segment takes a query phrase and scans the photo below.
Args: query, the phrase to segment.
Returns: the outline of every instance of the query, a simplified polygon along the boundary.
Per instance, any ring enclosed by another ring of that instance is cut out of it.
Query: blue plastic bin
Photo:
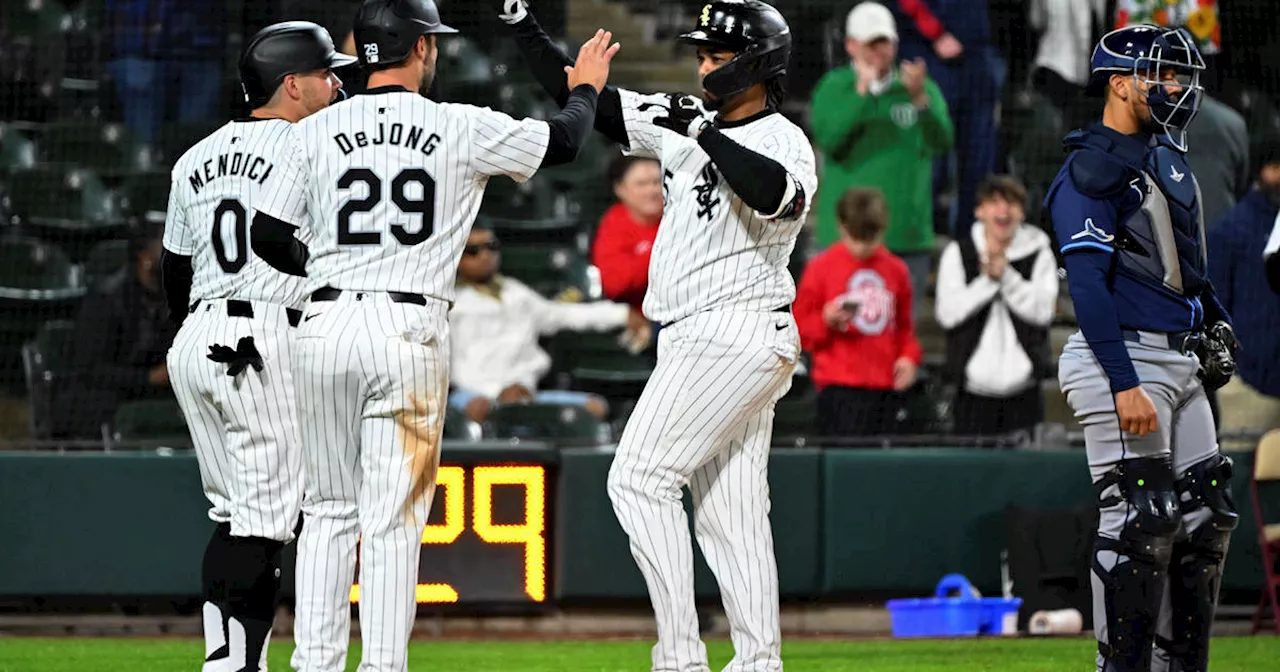
[[[951,574],[942,578],[935,590],[935,596],[931,598],[914,598],[890,600],[887,604],[891,616],[894,637],[960,637],[1002,633],[1005,616],[1018,609],[1022,602],[1021,598],[980,598],[966,577],[958,574]]]

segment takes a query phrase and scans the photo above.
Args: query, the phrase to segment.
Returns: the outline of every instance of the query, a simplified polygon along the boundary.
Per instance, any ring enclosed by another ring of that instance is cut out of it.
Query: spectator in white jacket
[[[959,387],[954,405],[955,434],[997,436],[1034,427],[1044,417],[1039,382],[1049,366],[1048,328],[1054,314],[1058,292],[1057,266],[1047,233],[1023,222],[1027,189],[1009,176],[991,176],[979,188],[975,213],[978,220],[972,227],[970,234],[950,243],[942,254],[937,275],[936,319],[947,334],[946,373]]]
[[[636,332],[648,329],[650,324],[627,304],[607,302],[569,303],[550,301],[519,281],[500,274],[500,243],[491,231],[477,227],[471,231],[460,262],[455,302],[449,314],[451,335],[451,387],[449,404],[477,422],[483,422],[495,405],[533,402],[580,405],[602,419],[609,410],[603,398],[588,393],[559,390],[537,391],[537,382],[550,370],[551,358],[538,344],[539,337],[563,330],[604,331],[625,327]]]

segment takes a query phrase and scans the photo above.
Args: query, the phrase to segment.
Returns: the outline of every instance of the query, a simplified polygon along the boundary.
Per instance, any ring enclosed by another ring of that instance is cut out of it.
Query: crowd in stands
[[[800,25],[821,7],[820,26],[839,26],[823,46],[797,34],[797,82],[818,62],[827,70],[809,86],[796,86],[787,113],[799,115],[821,159],[820,186],[793,264],[798,290],[794,309],[807,359],[777,415],[796,433],[832,437],[933,433],[973,436],[1029,435],[1053,413],[1045,404],[1057,357],[1073,316],[1060,290],[1057,257],[1039,213],[1043,191],[1062,162],[1061,135],[1094,119],[1101,106],[1083,95],[1091,51],[1102,31],[1132,22],[1187,27],[1203,48],[1210,67],[1252,74],[1240,54],[1266,54],[1280,35],[1263,29],[1251,45],[1213,0],[895,0],[800,4],[777,1]],[[657,327],[641,315],[651,249],[662,219],[664,188],[660,165],[604,147],[574,166],[515,188],[494,183],[459,265],[458,298],[452,311],[451,418],[483,426],[499,407],[535,404],[580,408],[602,422],[622,423],[656,343]],[[0,109],[0,189],[15,189],[6,177],[39,167],[53,145],[39,124],[111,119],[148,158],[138,165],[159,175],[180,154],[166,134],[174,125],[213,127],[240,104],[228,91],[229,57],[255,27],[286,18],[317,20],[349,51],[350,0],[233,2],[216,0],[32,0],[0,12],[0,91],[13,95]],[[1189,132],[1189,159],[1202,190],[1214,282],[1243,343],[1239,377],[1219,393],[1223,431],[1255,432],[1280,425],[1280,299],[1268,287],[1258,252],[1280,211],[1280,89],[1264,68],[1244,94],[1239,81],[1213,86]],[[100,438],[121,403],[169,395],[164,354],[174,334],[157,285],[160,216],[135,205],[120,208],[123,270],[84,283],[80,305],[54,317],[75,317],[75,330],[46,438]],[[479,28],[442,51],[440,98],[482,90],[470,101],[534,115],[546,101],[524,103],[520,63],[486,57],[494,32]],[[19,26],[66,36],[61,83],[48,84],[48,51],[20,35]],[[3,202],[11,237],[50,237],[20,205],[21,194],[7,193]],[[84,32],[96,34],[103,71],[70,74],[85,55],[72,37]],[[126,194],[136,178],[73,173],[79,198],[95,178]],[[476,7],[443,1],[450,24],[466,26]],[[76,92],[80,75],[104,84],[88,104]],[[70,17],[64,25],[47,24],[50,6]],[[359,91],[359,75],[342,73],[348,90]],[[1009,42],[1020,29],[1028,36],[1023,46]],[[522,227],[523,219],[561,223]],[[88,266],[82,249],[70,255]]]

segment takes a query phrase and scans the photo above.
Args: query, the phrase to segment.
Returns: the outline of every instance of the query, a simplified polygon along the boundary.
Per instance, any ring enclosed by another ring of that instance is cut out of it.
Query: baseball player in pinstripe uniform
[[[1107,98],[1102,122],[1069,134],[1063,142],[1072,153],[1047,193],[1046,203],[1063,257],[1080,331],[1070,337],[1060,358],[1059,381],[1082,428],[1100,518],[1091,563],[1098,672],[1203,672],[1208,669],[1210,635],[1229,538],[1239,519],[1231,497],[1232,463],[1220,452],[1206,391],[1223,386],[1234,372],[1235,341],[1228,316],[1209,281],[1200,188],[1186,161],[1185,130],[1198,109],[1204,63],[1192,37],[1184,31],[1136,24],[1106,34],[1094,50],[1089,92]]]
[[[248,235],[250,220],[264,190],[287,177],[283,168],[291,124],[328,106],[342,86],[332,69],[354,62],[354,58],[337,53],[326,30],[309,22],[289,22],[266,27],[249,41],[239,66],[247,101],[254,109],[250,117],[232,121],[192,147],[175,164],[164,238],[163,278],[171,313],[183,324],[167,357],[173,386],[193,437],[205,492],[212,505],[209,515],[217,524],[206,551],[203,568],[206,653],[205,672],[266,669],[267,644],[275,611],[281,547],[294,537],[301,499],[301,467],[290,359],[304,295],[299,280],[277,272],[252,254]]]
[[[796,289],[786,266],[817,184],[813,152],[803,132],[777,112],[792,38],[784,18],[772,7],[758,0],[710,2],[700,10],[695,29],[679,39],[696,47],[704,101],[687,95],[645,95],[609,87],[600,95],[595,127],[635,155],[657,158],[662,163],[666,206],[653,250],[644,314],[661,324],[658,363],[624,431],[608,480],[609,495],[647,584],[657,620],[658,641],[653,651],[652,669],[691,672],[708,669],[694,604],[692,545],[680,490],[688,485],[694,501],[694,527],[698,542],[719,584],[736,652],[727,671],[781,671],[777,576],[768,511],[767,463],[776,401],[787,391],[799,351],[798,333],[790,312]],[[520,0],[506,0],[502,18],[513,26],[538,80],[562,104],[568,92],[555,73],[572,62],[546,36]]]
[[[437,35],[457,32],[442,24],[432,0],[365,0],[355,17],[354,36],[361,63],[370,70],[367,92],[296,124],[279,167],[281,180],[261,199],[251,232],[255,251],[281,271],[305,277],[310,300],[300,326],[294,367],[304,450],[305,491],[299,548],[295,670],[334,672],[344,669],[350,628],[349,597],[360,539],[360,616],[363,639],[361,671],[397,672],[407,669],[407,646],[415,613],[421,537],[434,489],[448,384],[449,343],[447,313],[453,299],[456,270],[489,179],[500,175],[524,182],[541,167],[574,160],[589,135],[597,97],[616,47],[599,38],[583,46],[577,68],[567,73],[568,106],[549,121],[515,119],[488,109],[434,102],[423,96],[435,74]]]

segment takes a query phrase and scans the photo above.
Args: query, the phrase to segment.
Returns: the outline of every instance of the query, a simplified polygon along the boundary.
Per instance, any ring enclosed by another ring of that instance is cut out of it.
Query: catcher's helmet
[[[1185,130],[1197,112],[1204,93],[1199,74],[1205,69],[1205,63],[1193,38],[1183,29],[1172,29],[1140,24],[1117,29],[1104,35],[1095,48],[1091,60],[1091,75],[1086,91],[1093,95],[1102,95],[1112,74],[1130,75],[1147,85],[1147,101],[1153,120],[1158,123],[1171,143],[1185,152]],[[1171,70],[1177,82],[1165,81],[1163,74]],[[1171,84],[1180,90],[1172,94],[1167,88]]]
[[[702,88],[722,100],[746,91],[756,84],[785,73],[791,50],[791,35],[785,19],[777,9],[759,0],[716,0],[706,4],[698,15],[695,29],[677,37],[683,43],[720,49],[736,53],[735,57],[704,77]]]
[[[246,101],[255,108],[266,104],[287,75],[345,66],[357,62],[354,57],[337,52],[329,33],[319,25],[304,21],[290,21],[270,25],[253,36],[246,47],[239,62],[239,74]]]
[[[459,32],[441,22],[438,9],[433,0],[364,0],[356,15],[354,25],[354,39],[361,64],[367,66],[378,66],[398,63],[406,59],[412,51],[420,36],[428,34],[451,34]]]

